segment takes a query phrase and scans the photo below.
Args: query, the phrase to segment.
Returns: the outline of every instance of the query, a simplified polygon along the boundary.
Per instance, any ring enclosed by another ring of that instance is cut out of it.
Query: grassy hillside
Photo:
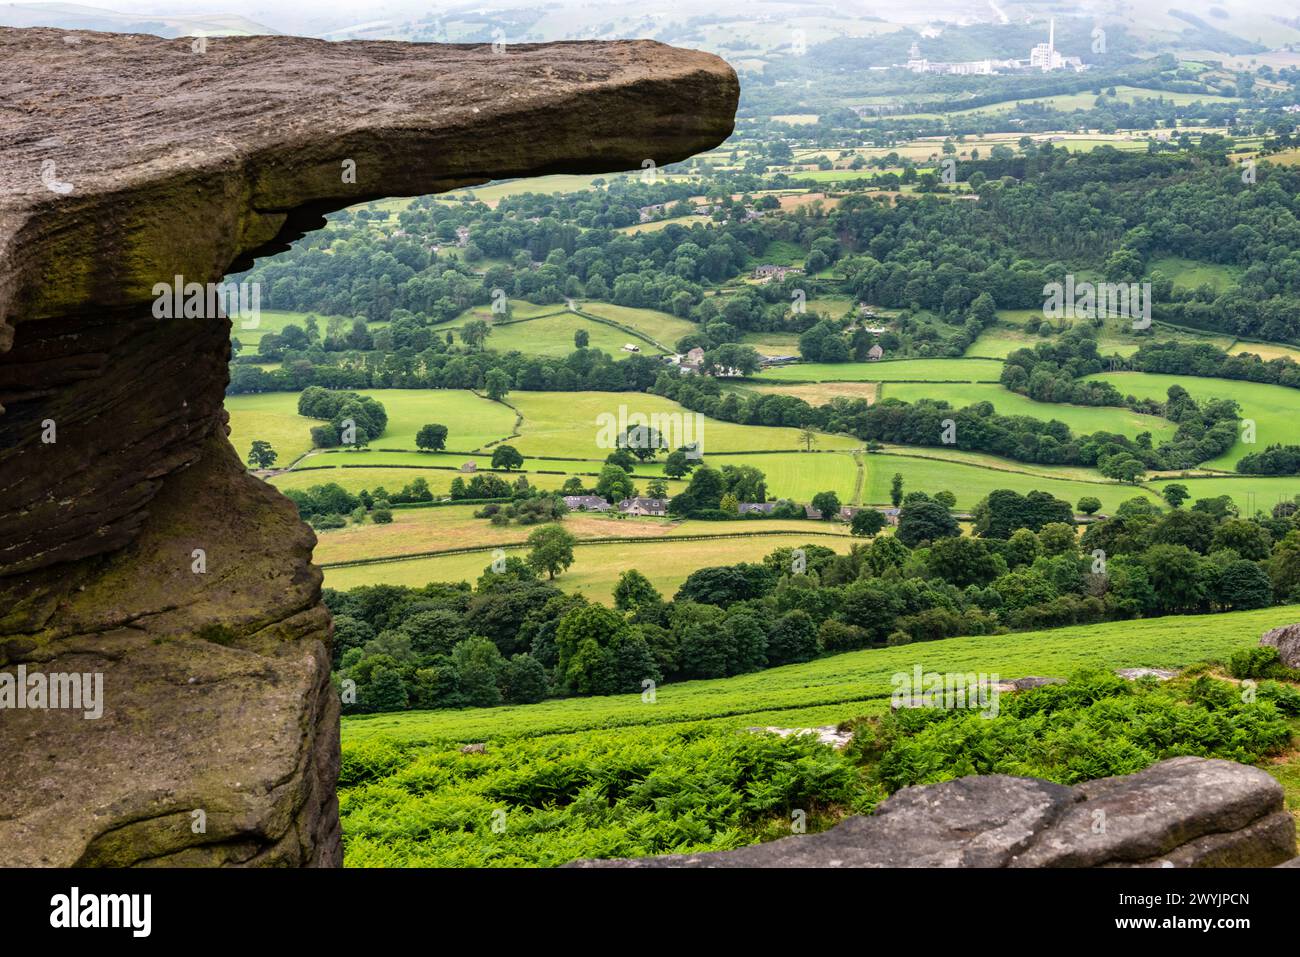
[[[1300,619],[1300,606],[1282,606],[1253,611],[1211,615],[1158,618],[992,636],[971,636],[897,647],[851,652],[732,678],[674,683],[658,687],[654,704],[644,702],[639,695],[560,699],[537,704],[478,709],[393,713],[342,719],[345,743],[383,735],[407,742],[504,740],[512,737],[570,733],[619,727],[628,728],[713,719],[736,729],[776,719],[785,727],[837,721],[887,710],[893,674],[910,671],[919,662],[926,671],[996,674],[1005,679],[1033,675],[1064,676],[1080,668],[1158,667],[1173,668],[1226,655],[1257,643],[1262,631]]]

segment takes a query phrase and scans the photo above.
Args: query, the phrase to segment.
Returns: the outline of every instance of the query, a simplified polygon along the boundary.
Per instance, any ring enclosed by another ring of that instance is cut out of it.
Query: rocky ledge
[[[329,616],[319,599],[321,576],[309,561],[315,538],[286,499],[245,471],[227,439],[222,406],[229,346],[228,319],[153,319],[154,285],[174,281],[212,283],[323,223],[322,214],[376,197],[432,193],[502,178],[560,172],[595,173],[663,166],[717,145],[730,133],[738,94],[737,77],[721,59],[648,41],[451,46],[260,37],[166,40],[149,36],[0,29],[0,432],[0,677],[29,673],[100,676],[102,716],[57,709],[0,710],[0,865],[339,864],[341,856],[337,807],[338,703],[328,684]]]
[[[968,777],[933,785],[904,788],[887,800],[871,816],[853,817],[820,834],[793,836],[732,851],[619,860],[590,860],[569,865],[580,867],[705,867],[1232,867],[1281,865],[1296,858],[1296,823],[1284,806],[1282,786],[1264,771],[1228,761],[1184,757],[1165,760],[1135,774],[1095,780],[1071,788],[1040,780],[997,775]]]

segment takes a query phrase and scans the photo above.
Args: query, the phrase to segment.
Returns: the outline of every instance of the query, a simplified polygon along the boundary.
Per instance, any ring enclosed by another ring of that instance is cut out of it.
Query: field
[[[1177,483],[1184,485],[1190,493],[1192,502],[1202,498],[1213,498],[1225,495],[1230,496],[1242,516],[1253,516],[1257,510],[1267,512],[1279,502],[1293,500],[1300,492],[1300,476],[1280,477],[1241,476],[1237,477],[1202,477],[1174,478],[1150,482],[1149,486],[1158,491],[1170,484]]]
[[[1300,348],[1270,343],[1259,343],[1243,341],[1239,341],[1228,351],[1233,354],[1256,354],[1266,361],[1278,358],[1289,358],[1300,363]]]
[[[393,523],[385,525],[365,524],[318,532],[319,541],[313,556],[316,564],[327,565],[339,562],[408,555],[471,546],[493,547],[523,542],[536,527],[513,524],[503,527],[491,525],[486,519],[472,517],[479,505],[455,505],[435,508],[396,508]],[[579,540],[618,537],[668,538],[684,536],[771,532],[830,532],[847,537],[848,527],[840,523],[815,524],[804,520],[753,519],[740,523],[720,523],[580,512],[572,512],[565,517],[562,526]]]
[[[1006,471],[996,470],[987,464],[975,464],[922,456],[944,454],[938,449],[907,449],[906,455],[871,454],[866,456],[866,482],[862,499],[866,503],[889,503],[892,477],[897,472],[904,476],[904,492],[921,490],[932,493],[943,490],[951,491],[955,495],[958,509],[969,509],[994,489],[1009,488],[1024,493],[1035,490],[1049,493],[1074,505],[1083,496],[1095,497],[1103,502],[1103,512],[1113,512],[1121,502],[1134,497],[1156,498],[1141,488],[1102,480],[1095,483],[1043,476],[1026,472],[1036,467],[1007,460],[1004,464]],[[998,461],[989,455],[987,460]]]
[[[1142,398],[1164,399],[1170,386],[1181,385],[1194,399],[1231,398],[1239,402],[1243,419],[1252,419],[1255,424],[1255,444],[1248,444],[1240,438],[1227,453],[1201,465],[1208,469],[1233,470],[1237,461],[1250,452],[1260,451],[1270,443],[1296,443],[1300,418],[1300,390],[1276,385],[1209,378],[1129,372],[1103,374],[1094,378],[1114,384],[1121,393]]]
[[[1242,270],[1238,267],[1202,262],[1179,257],[1170,256],[1152,260],[1149,264],[1149,272],[1159,271],[1172,281],[1175,288],[1193,290],[1208,284],[1217,293],[1238,284]]]
[[[245,328],[244,323],[253,320],[237,318],[232,319],[231,338],[239,340],[243,348],[241,355],[256,354],[261,338],[269,333],[280,333],[286,325],[294,324],[304,328],[309,316],[315,315],[320,333],[324,335],[333,317],[314,313],[261,309],[258,316],[256,328]],[[351,329],[354,317],[341,317]],[[373,330],[382,327],[382,323],[375,323],[369,327]]]
[[[735,729],[771,721],[787,727],[832,723],[887,709],[893,673],[910,670],[919,660],[927,670],[994,674],[1004,679],[1033,675],[1064,676],[1083,667],[1133,667],[1174,668],[1225,655],[1257,643],[1262,631],[1300,619],[1300,605],[1224,614],[1158,618],[992,636],[971,636],[907,646],[850,652],[737,677],[665,684],[658,689],[654,705],[644,703],[639,695],[561,699],[523,706],[387,714],[342,720],[345,743],[384,735],[408,742],[501,740],[508,737],[561,734],[626,726],[632,736],[643,726],[715,719]]]
[[[802,363],[766,370],[754,380],[760,382],[792,381],[797,382],[845,381],[903,382],[998,382],[1002,369],[1002,362],[994,359],[962,358],[958,359],[906,359],[856,363]]]
[[[1123,408],[1068,405],[1061,403],[1042,403],[1011,391],[999,384],[886,383],[881,386],[879,399],[898,398],[912,403],[925,398],[948,401],[956,408],[987,401],[1002,415],[1028,416],[1045,421],[1054,419],[1066,423],[1076,435],[1098,431],[1107,431],[1134,436],[1148,430],[1155,439],[1171,438],[1176,430],[1175,424],[1159,417],[1135,413]]]
[[[817,535],[818,524],[800,521],[798,534],[780,535],[773,534],[693,541],[651,541],[624,543],[577,544],[574,549],[575,563],[555,581],[567,593],[577,592],[602,603],[612,604],[613,590],[622,572],[635,567],[669,598],[695,568],[757,561],[778,548],[798,547],[812,542],[846,552],[851,539],[839,532]],[[493,552],[490,546],[479,552],[359,566],[336,567],[325,570],[325,586],[344,590],[361,585],[382,584],[417,586],[436,581],[475,581],[493,561]],[[746,530],[747,524],[716,524],[718,533]],[[505,548],[505,556],[525,557],[528,550],[521,548]]]
[[[623,345],[630,343],[638,347],[644,354],[657,354],[661,351],[647,340],[572,313],[563,313],[544,317],[494,326],[485,343],[485,348],[503,352],[516,351],[526,354],[558,358],[569,355],[575,348],[575,333],[580,330],[587,331],[589,348],[602,350],[617,359],[630,354],[623,351]]]
[[[745,384],[736,391],[759,393],[778,393],[797,397],[815,406],[829,403],[838,398],[863,399],[874,402],[880,390],[879,382],[826,382],[824,383],[790,384]]]
[[[425,423],[447,424],[450,431],[447,444],[451,449],[468,451],[512,434],[516,414],[505,406],[478,396],[467,390],[425,390],[374,389],[358,391],[383,403],[388,416],[386,432],[373,443],[380,447],[401,447],[415,450],[415,435]],[[253,439],[267,439],[280,455],[277,465],[286,465],[297,455],[310,449],[310,429],[320,423],[297,414],[298,393],[264,393],[228,396],[224,404],[230,416],[232,443],[242,456]]]
[[[694,416],[675,402],[650,394],[586,392],[520,392],[511,394],[509,400],[523,414],[522,435],[510,443],[525,455],[570,456],[587,459],[603,459],[610,450],[597,444],[603,421],[597,417],[610,416],[616,420],[638,413],[648,416],[653,414]],[[703,448],[706,455],[728,452],[770,450],[796,450],[801,447],[797,429],[741,425],[704,418],[703,423]],[[857,448],[861,443],[849,437],[819,435],[819,448]]]
[[[584,313],[606,319],[635,330],[648,338],[661,343],[671,349],[677,340],[698,331],[698,327],[690,321],[657,310],[628,307],[597,301],[579,303],[579,310]]]
[[[323,423],[319,420],[299,416],[296,411],[298,397],[297,393],[266,393],[229,396],[225,398],[225,407],[229,415],[231,443],[242,458],[246,457],[252,442],[256,440],[268,441],[279,456],[275,466],[283,468],[311,449],[310,429]]]

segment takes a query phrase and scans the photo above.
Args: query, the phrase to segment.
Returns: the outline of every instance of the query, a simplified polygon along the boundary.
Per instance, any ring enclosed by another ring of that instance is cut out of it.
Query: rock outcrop
[[[337,808],[338,702],[329,685],[329,617],[319,598],[321,575],[309,562],[315,538],[286,499],[245,471],[227,439],[222,407],[230,324],[223,316],[158,321],[152,314],[156,283],[212,283],[323,223],[323,213],[376,197],[431,193],[501,178],[557,172],[605,172],[665,165],[717,144],[730,133],[738,92],[736,77],[719,58],[646,41],[489,47],[326,42],[280,37],[210,38],[204,43],[143,36],[0,29],[0,463],[0,672],[102,675],[103,716],[58,709],[0,710],[0,865],[338,864],[341,857]]]
[[[1260,644],[1277,648],[1280,660],[1283,665],[1290,668],[1300,668],[1300,623],[1277,627],[1267,632],[1261,637]]]
[[[868,817],[853,817],[820,834],[789,837],[732,851],[575,863],[579,867],[1226,867],[1279,865],[1296,857],[1296,823],[1284,806],[1282,787],[1264,771],[1228,761],[1183,757],[1162,761],[1141,772],[1067,787],[1040,780],[997,775],[967,777],[938,784],[901,789]]]

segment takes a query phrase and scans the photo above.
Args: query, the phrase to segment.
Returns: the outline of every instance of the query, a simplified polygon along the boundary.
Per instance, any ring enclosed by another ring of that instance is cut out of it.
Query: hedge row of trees
[[[635,569],[621,575],[611,609],[562,591],[517,557],[487,568],[476,583],[365,587],[324,593],[336,623],[335,677],[356,690],[350,712],[534,702],[550,696],[645,692],[658,682],[732,675],[851,649],[1139,616],[1249,608],[1300,599],[1300,524],[1295,503],[1252,518],[1239,518],[1226,496],[1163,512],[1143,497],[1128,501],[1112,517],[1089,526],[1081,540],[1067,520],[1069,505],[1037,492],[1025,497],[1003,489],[977,506],[977,536],[962,536],[941,497],[912,492],[903,499],[898,535],[880,536],[841,555],[819,545],[777,549],[759,562],[695,569],[670,599]]]

